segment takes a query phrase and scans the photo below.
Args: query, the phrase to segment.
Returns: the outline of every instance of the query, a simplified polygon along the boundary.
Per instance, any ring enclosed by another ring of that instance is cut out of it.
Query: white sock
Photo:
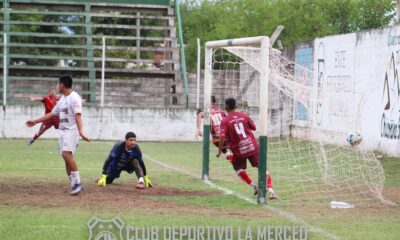
[[[140,177],[138,181],[140,183],[144,183],[144,181],[143,177]]]
[[[73,181],[74,184],[79,184],[81,183],[80,178],[79,171],[71,171],[71,174]]]
[[[250,186],[254,188],[255,187],[257,187],[256,183],[254,181],[250,183]]]
[[[268,191],[269,193],[274,195],[275,194],[273,189],[272,188],[268,188]]]
[[[225,153],[224,152],[225,157],[227,157],[231,155],[232,155],[232,153],[228,151]]]
[[[68,176],[69,181],[71,186],[71,189],[74,185],[74,180],[72,174]]]

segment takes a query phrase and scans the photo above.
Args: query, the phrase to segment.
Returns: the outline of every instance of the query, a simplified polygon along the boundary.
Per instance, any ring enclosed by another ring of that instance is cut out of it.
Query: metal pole
[[[397,0],[397,9],[396,14],[397,18],[396,21],[399,25],[400,21],[400,0]]]
[[[3,60],[3,105],[6,106],[7,104],[7,70],[8,72],[7,66],[8,68],[7,63],[8,52],[7,45],[7,35],[5,32],[3,35],[3,40],[4,46],[3,44],[4,49]]]
[[[197,80],[196,103],[196,108],[199,109],[200,101],[200,86],[201,62],[201,43],[199,38],[197,38]]]
[[[175,0],[175,9],[177,18],[178,28],[179,38],[180,58],[180,63],[181,73],[183,77],[184,89],[184,93],[186,105],[186,108],[190,107],[189,106],[189,96],[188,81],[186,68],[185,53],[185,48],[183,38],[182,22],[180,14],[180,6],[179,0]]]
[[[262,204],[266,203],[266,176],[268,155],[267,150],[267,144],[268,140],[267,136],[268,126],[268,110],[269,72],[269,59],[270,39],[267,37],[263,37],[261,40],[261,60],[260,83],[259,93],[260,97],[260,105],[259,114],[260,118],[259,155],[259,163],[258,170],[259,182],[259,186],[258,203]]]
[[[106,43],[106,39],[103,35],[102,40],[102,62],[101,79],[101,107],[105,106],[104,105],[104,91],[105,73],[105,63]]]
[[[212,81],[212,56],[213,48],[205,48],[205,61],[204,84],[204,105],[203,109],[204,113],[203,138],[203,163],[202,180],[209,180],[209,157],[210,135],[210,115],[211,103]]]

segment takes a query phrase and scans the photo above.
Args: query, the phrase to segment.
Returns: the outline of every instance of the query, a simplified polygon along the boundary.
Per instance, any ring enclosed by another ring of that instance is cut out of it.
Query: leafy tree
[[[190,69],[194,69],[196,65],[197,51],[197,38],[201,39],[204,47],[205,41],[248,36],[270,35],[278,25],[284,25],[285,29],[280,37],[285,46],[291,47],[294,43],[328,35],[348,33],[366,29],[385,27],[392,22],[395,16],[395,0],[273,0],[205,0],[201,2],[194,0],[188,0],[181,5],[181,7],[187,56],[187,63]]]

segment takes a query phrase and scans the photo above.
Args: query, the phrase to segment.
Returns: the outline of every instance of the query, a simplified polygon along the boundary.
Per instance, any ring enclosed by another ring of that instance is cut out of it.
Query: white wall
[[[400,95],[399,80],[397,71],[400,67],[400,27],[394,27],[315,39],[314,44],[314,67],[315,71],[314,82],[314,100],[316,104],[314,111],[313,127],[317,132],[322,131],[336,132],[337,136],[333,137],[328,135],[327,140],[333,143],[340,143],[340,134],[352,131],[358,131],[364,138],[360,148],[371,150],[379,150],[390,155],[400,156]],[[323,134],[318,137],[324,138]],[[389,107],[385,109],[386,104]]]
[[[83,114],[83,123],[84,131],[91,139],[112,140],[122,140],[128,131],[134,131],[137,135],[139,141],[192,141],[195,139],[196,127],[196,111],[185,109],[153,109],[113,108],[104,107],[103,109],[94,107],[84,107]],[[29,119],[36,118],[44,114],[44,106],[7,106],[4,112],[4,108],[0,108],[0,138],[30,138],[38,131],[40,124],[32,128],[25,127],[25,122]],[[52,128],[43,135],[43,138],[58,138],[57,132]]]

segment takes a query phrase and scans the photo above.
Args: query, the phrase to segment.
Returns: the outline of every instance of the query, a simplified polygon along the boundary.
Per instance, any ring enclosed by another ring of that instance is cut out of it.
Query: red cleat
[[[146,187],[144,183],[138,183],[136,186],[137,189],[145,189]]]

